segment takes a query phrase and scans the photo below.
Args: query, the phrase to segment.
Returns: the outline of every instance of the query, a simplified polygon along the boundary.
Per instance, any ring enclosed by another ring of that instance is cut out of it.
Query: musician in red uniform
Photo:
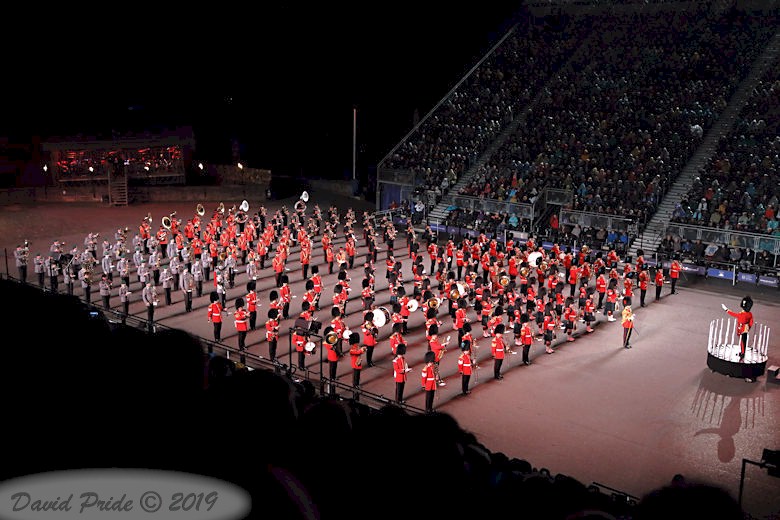
[[[237,298],[235,301],[234,325],[238,335],[238,344],[239,350],[242,354],[246,349],[246,338],[248,331],[248,314],[244,307],[245,302],[244,302],[243,298]]]
[[[462,389],[462,395],[466,395],[470,394],[469,385],[470,377],[472,373],[472,362],[470,352],[471,344],[467,341],[461,342],[461,349],[462,351],[458,359],[458,371],[461,375]]]
[[[374,367],[375,365],[372,360],[373,356],[373,353],[377,343],[378,329],[373,322],[374,314],[372,311],[368,311],[364,317],[364,321],[362,325],[362,329],[364,340],[363,344],[366,348],[366,358],[368,367]]]
[[[208,307],[208,321],[213,324],[214,336],[215,342],[221,342],[221,333],[222,319],[221,315],[222,311],[222,307],[220,303],[220,297],[217,291],[212,291],[210,295],[210,304]]]
[[[505,355],[506,348],[503,339],[503,334],[505,330],[505,325],[502,323],[497,325],[495,329],[493,338],[491,341],[491,353],[494,359],[494,378],[498,380],[503,379],[503,375],[501,375],[500,371]]]
[[[313,283],[313,287],[315,294],[314,307],[315,311],[320,311],[319,303],[323,287],[322,279],[318,269],[318,265],[313,265],[311,268],[312,275],[310,279]]]
[[[329,371],[329,379],[334,382],[337,378],[338,362],[342,356],[340,336],[339,337],[339,341],[325,341],[324,343],[327,354],[327,360]],[[329,334],[332,333],[336,334],[332,326],[327,326],[323,333],[325,338],[328,338]],[[336,389],[335,385],[331,384],[329,386],[329,396],[336,396]]]
[[[596,283],[596,289],[599,294],[599,297],[597,306],[597,310],[601,310],[603,307],[603,301],[606,293],[607,287],[607,281],[605,277],[603,272],[597,276]]]
[[[646,268],[646,264],[643,263],[640,269],[638,276],[638,283],[640,291],[640,306],[645,308],[645,298],[649,282],[649,275]]]
[[[257,308],[257,302],[256,283],[254,280],[250,280],[247,284],[247,291],[246,300],[247,310],[249,317],[249,329],[253,331],[256,330]]]
[[[520,331],[520,341],[522,348],[523,363],[530,366],[531,362],[529,358],[530,350],[533,343],[534,335],[529,321],[524,321],[521,326]],[[523,316],[527,319],[527,315]],[[521,315],[521,321],[523,318]]]
[[[350,346],[350,351],[349,351],[353,376],[353,387],[360,388],[360,376],[362,369],[362,355],[366,350],[365,346],[360,346],[360,334],[356,332],[352,332],[349,337],[348,341]]]
[[[278,317],[279,313],[278,309],[269,309],[267,316],[269,317],[265,324],[266,332],[266,339],[269,345],[269,358],[273,363],[276,359],[276,353],[279,334],[279,326]]]
[[[395,387],[395,398],[398,403],[401,404],[405,403],[403,396],[405,383],[407,378],[406,374],[411,370],[408,366],[405,359],[406,349],[406,344],[399,343],[396,349],[393,361],[393,367]]]
[[[676,294],[676,286],[682,267],[677,258],[674,258],[671,263],[669,272],[671,281],[671,294]]]
[[[439,329],[438,325],[431,325],[428,332],[429,338],[429,350],[435,353],[434,366],[437,383],[441,386],[445,386],[446,383],[440,374],[440,362],[447,349],[446,348],[449,342],[449,337],[444,343],[440,342],[438,337]]]
[[[656,290],[655,301],[659,301],[661,297],[661,293],[664,281],[663,268],[659,265],[656,269],[655,280]]]
[[[434,369],[434,363],[436,355],[433,351],[426,352],[424,357],[425,365],[422,370],[421,377],[421,385],[422,389],[425,393],[425,411],[429,413],[433,412],[433,406],[435,394],[437,386],[436,377]]]
[[[722,307],[729,315],[737,319],[737,331],[740,336],[740,351],[739,358],[744,360],[748,339],[748,333],[754,324],[754,319],[751,311],[753,304],[752,298],[749,295],[744,297],[741,303],[742,312],[735,312],[730,310],[722,303]]]

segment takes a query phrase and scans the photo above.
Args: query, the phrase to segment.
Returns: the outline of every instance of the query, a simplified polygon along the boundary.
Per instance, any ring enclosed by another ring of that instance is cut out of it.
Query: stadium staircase
[[[109,204],[115,206],[128,206],[128,180],[126,172],[121,174],[109,174]]]
[[[428,224],[434,224],[443,222],[447,219],[448,213],[447,208],[452,205],[454,197],[462,191],[472,180],[481,167],[488,162],[495,152],[501,148],[516,132],[520,125],[525,122],[529,114],[533,114],[536,108],[545,95],[548,85],[553,84],[560,74],[572,71],[572,63],[583,53],[591,33],[589,33],[575,51],[564,64],[558,73],[552,75],[531,101],[520,113],[498,136],[478,159],[461,177],[455,185],[451,187],[441,200],[428,214]]]
[[[633,241],[628,254],[635,259],[637,252],[641,248],[645,254],[655,253],[662,240],[672,216],[675,206],[688,191],[696,175],[703,170],[717,149],[720,139],[730,133],[738,120],[740,112],[750,97],[755,86],[767,68],[776,58],[780,49],[780,32],[777,32],[759,57],[755,60],[749,73],[732,96],[721,116],[706,133],[703,140],[674,183],[666,193],[653,216],[639,236]]]

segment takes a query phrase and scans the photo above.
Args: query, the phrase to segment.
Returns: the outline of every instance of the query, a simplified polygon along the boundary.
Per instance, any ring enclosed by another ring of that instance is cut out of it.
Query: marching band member
[[[369,310],[373,306],[374,302],[374,293],[370,286],[370,281],[365,277],[362,281],[362,287],[361,296],[363,305],[362,310]]]
[[[352,332],[349,337],[348,340],[350,347],[349,353],[350,355],[353,378],[353,387],[360,389],[360,376],[362,368],[362,354],[366,352],[366,347],[360,345],[360,334],[356,332]]]
[[[441,359],[446,351],[449,340],[449,336],[444,343],[441,343],[438,338],[439,328],[437,325],[432,325],[429,329],[428,333],[430,337],[429,344],[429,350],[435,353],[434,364],[435,373],[437,384],[444,387],[446,383],[440,374],[439,368]]]
[[[411,313],[409,307],[410,298],[406,295],[405,290],[403,286],[398,286],[396,290],[398,296],[400,297],[399,302],[401,306],[400,313],[402,320],[402,334],[408,334],[408,321]]]
[[[165,295],[165,302],[166,306],[172,305],[171,294],[173,282],[173,277],[168,268],[169,267],[165,267],[162,272],[159,278]]]
[[[461,353],[458,359],[458,371],[462,377],[462,395],[466,395],[470,394],[470,390],[468,389],[470,377],[472,373],[472,363],[470,355],[470,350],[471,346],[469,341],[465,341],[461,343]]]
[[[526,321],[522,323],[520,331],[520,342],[522,346],[522,353],[523,363],[526,365],[530,365],[531,363],[529,356],[531,346],[533,342],[533,333],[531,328],[530,321]]]
[[[122,305],[122,314],[123,324],[125,319],[129,316],[129,306],[130,302],[129,299],[129,295],[132,294],[128,286],[125,282],[122,282],[119,288],[119,293],[120,301]]]
[[[586,302],[584,308],[584,318],[586,325],[586,331],[589,333],[595,332],[591,325],[596,320],[595,315],[595,305],[593,301],[593,290],[589,288]]]
[[[307,239],[305,242],[301,242],[300,257],[300,261],[302,269],[302,277],[305,281],[308,277],[308,272],[309,266],[311,259],[311,244]]]
[[[117,270],[122,283],[128,286],[130,285],[130,280],[129,263],[125,254],[123,253],[120,257],[117,263]]]
[[[63,282],[66,287],[66,291],[69,296],[73,296],[74,281],[76,277],[73,268],[72,262],[68,262],[63,270]]]
[[[279,311],[275,308],[270,308],[267,314],[268,319],[265,324],[266,332],[266,337],[269,347],[269,358],[272,362],[276,362],[276,354],[279,335],[279,320],[278,322]]]
[[[179,287],[184,296],[185,312],[192,312],[192,297],[195,286],[194,276],[189,271],[186,267],[182,267],[183,271],[181,275]]]
[[[311,280],[313,282],[313,286],[315,294],[314,306],[315,310],[320,311],[319,303],[323,287],[321,275],[319,273],[318,266],[314,264],[311,268],[312,275]]]
[[[364,317],[364,321],[361,327],[364,339],[363,343],[366,348],[366,359],[368,367],[374,367],[375,365],[372,360],[374,349],[377,343],[378,329],[373,323],[374,315],[373,311],[368,311]]]
[[[392,334],[388,339],[392,354],[396,357],[397,351],[397,347],[402,344],[407,345],[401,333],[401,323],[394,323],[392,326]]]
[[[646,264],[642,263],[638,276],[638,283],[640,291],[640,306],[645,308],[645,298],[648,286],[649,280],[649,275],[646,269]]]
[[[84,298],[89,305],[91,301],[91,274],[87,268],[87,264],[82,263],[81,267],[78,273],[78,277],[81,282],[81,285],[84,292]]]
[[[276,279],[276,287],[281,289],[282,283],[282,278],[284,271],[284,261],[282,256],[277,252],[272,261],[272,266],[274,270]]]
[[[505,330],[504,324],[499,324],[495,329],[493,338],[491,341],[491,353],[494,359],[494,378],[498,380],[503,379],[503,375],[501,375],[500,371],[504,358],[506,350],[506,347],[503,341],[503,334]]]
[[[608,321],[614,322],[616,319],[613,315],[616,306],[616,302],[618,297],[617,284],[617,279],[610,279],[606,293],[605,313],[608,317]]]
[[[307,337],[303,331],[297,328],[292,333],[292,343],[297,353],[297,360],[298,358],[297,367],[302,370],[305,370],[305,358],[306,354],[305,345],[307,341]]]
[[[603,307],[603,302],[607,289],[607,281],[604,275],[604,272],[600,272],[596,279],[596,289],[599,295],[597,310],[601,310]]]
[[[224,266],[227,271],[227,279],[230,289],[234,288],[235,284],[235,276],[237,269],[237,263],[235,254],[235,250],[231,248],[226,257],[224,262]],[[173,262],[175,258],[170,261]]]
[[[217,266],[215,274],[215,287],[220,299],[221,304],[223,310],[226,309],[226,292],[227,294],[226,283],[224,269],[221,264]]]
[[[154,311],[158,301],[155,287],[151,281],[147,281],[142,293],[142,300],[147,309],[147,324],[149,333],[154,333],[154,328],[153,322],[154,320]]]
[[[153,250],[148,259],[147,266],[149,270],[155,285],[160,285],[160,262],[160,254],[157,250]]]
[[[99,283],[99,292],[101,296],[104,309],[110,309],[110,300],[111,282],[106,274],[103,274]]]
[[[424,357],[425,365],[422,370],[421,377],[421,386],[425,394],[425,409],[426,413],[432,413],[433,409],[434,399],[437,386],[434,364],[436,355],[433,351],[426,352]]]
[[[404,388],[407,377],[406,374],[412,369],[409,368],[405,358],[407,348],[405,343],[400,343],[394,353],[393,367],[395,386],[395,400],[400,404],[404,404],[405,402],[403,398]]]
[[[254,280],[250,280],[246,286],[247,293],[245,297],[249,319],[249,329],[253,331],[256,330],[257,308],[258,305],[257,300],[256,283]]]
[[[655,301],[659,301],[661,297],[661,293],[664,282],[664,278],[663,269],[661,266],[656,267],[655,281],[654,281],[656,288]]]
[[[202,254],[200,261],[202,268],[204,281],[209,281],[210,277],[213,259],[209,254]]]
[[[567,336],[567,342],[572,342],[576,340],[573,336],[573,332],[576,328],[577,314],[577,310],[574,309],[574,301],[572,297],[566,297],[565,307],[563,315],[563,319],[565,327],[564,329]]]
[[[45,271],[44,264],[44,260],[41,254],[39,253],[33,258],[34,264],[34,271],[37,275],[38,279],[38,283],[41,288],[45,287],[44,286]]]
[[[682,267],[675,255],[675,257],[671,263],[669,270],[671,282],[671,294],[676,294],[676,286]]]
[[[326,360],[328,364],[329,374],[329,380],[334,381],[337,379],[338,363],[343,354],[341,347],[341,341],[339,339],[335,344],[325,341],[326,354]],[[336,396],[336,389],[335,385],[331,384],[329,386],[329,396]],[[334,332],[331,326],[325,328],[324,333],[324,337],[326,337],[332,332]]]
[[[197,258],[192,264],[192,274],[195,282],[196,292],[196,297],[202,297],[203,277],[203,270],[201,261]]]
[[[27,277],[27,265],[29,253],[29,248],[26,246],[18,245],[14,252],[15,262],[19,273],[19,277],[22,283],[26,283]]]
[[[547,354],[551,354],[555,352],[550,345],[556,336],[555,330],[556,326],[556,320],[552,313],[552,304],[548,303],[546,308],[543,325],[544,334],[543,338],[546,351]]]
[[[248,331],[248,314],[244,308],[245,301],[240,297],[235,300],[234,325],[238,335],[238,342],[239,352],[243,353],[246,349],[246,338]]]
[[[282,309],[282,319],[285,320],[289,318],[289,309],[292,297],[290,288],[288,284],[289,280],[287,275],[282,275],[281,278],[282,285],[279,292],[280,299],[283,306]]]
[[[623,333],[623,347],[627,349],[631,349],[630,339],[633,328],[634,318],[634,314],[631,308],[631,298],[625,297],[623,300],[622,321]]]

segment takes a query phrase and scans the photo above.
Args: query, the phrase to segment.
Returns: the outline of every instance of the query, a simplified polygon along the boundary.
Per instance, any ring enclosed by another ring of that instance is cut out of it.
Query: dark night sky
[[[374,165],[411,129],[415,107],[422,118],[512,24],[513,6],[489,7],[480,11],[443,2],[398,2],[382,6],[369,1],[358,7],[338,3],[307,5],[283,2],[277,5],[228,8],[211,7],[201,12],[145,10],[103,16],[95,23],[70,12],[54,13],[40,24],[32,23],[40,41],[20,40],[4,42],[9,51],[7,65],[16,71],[4,98],[4,132],[15,136],[63,134],[127,127],[188,124],[195,128],[199,158],[222,163],[230,160],[230,138],[236,137],[242,145],[242,159],[250,165],[285,173],[337,177],[352,171],[352,107],[358,107],[358,168],[361,172]]]

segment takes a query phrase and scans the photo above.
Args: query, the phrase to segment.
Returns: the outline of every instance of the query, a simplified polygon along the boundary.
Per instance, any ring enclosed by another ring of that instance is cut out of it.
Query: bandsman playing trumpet
[[[142,300],[147,309],[147,323],[148,331],[150,334],[154,332],[154,311],[158,301],[155,287],[151,281],[147,281],[142,293]]]
[[[110,309],[110,301],[111,281],[106,274],[103,274],[99,283],[99,290],[102,300],[104,309]]]

